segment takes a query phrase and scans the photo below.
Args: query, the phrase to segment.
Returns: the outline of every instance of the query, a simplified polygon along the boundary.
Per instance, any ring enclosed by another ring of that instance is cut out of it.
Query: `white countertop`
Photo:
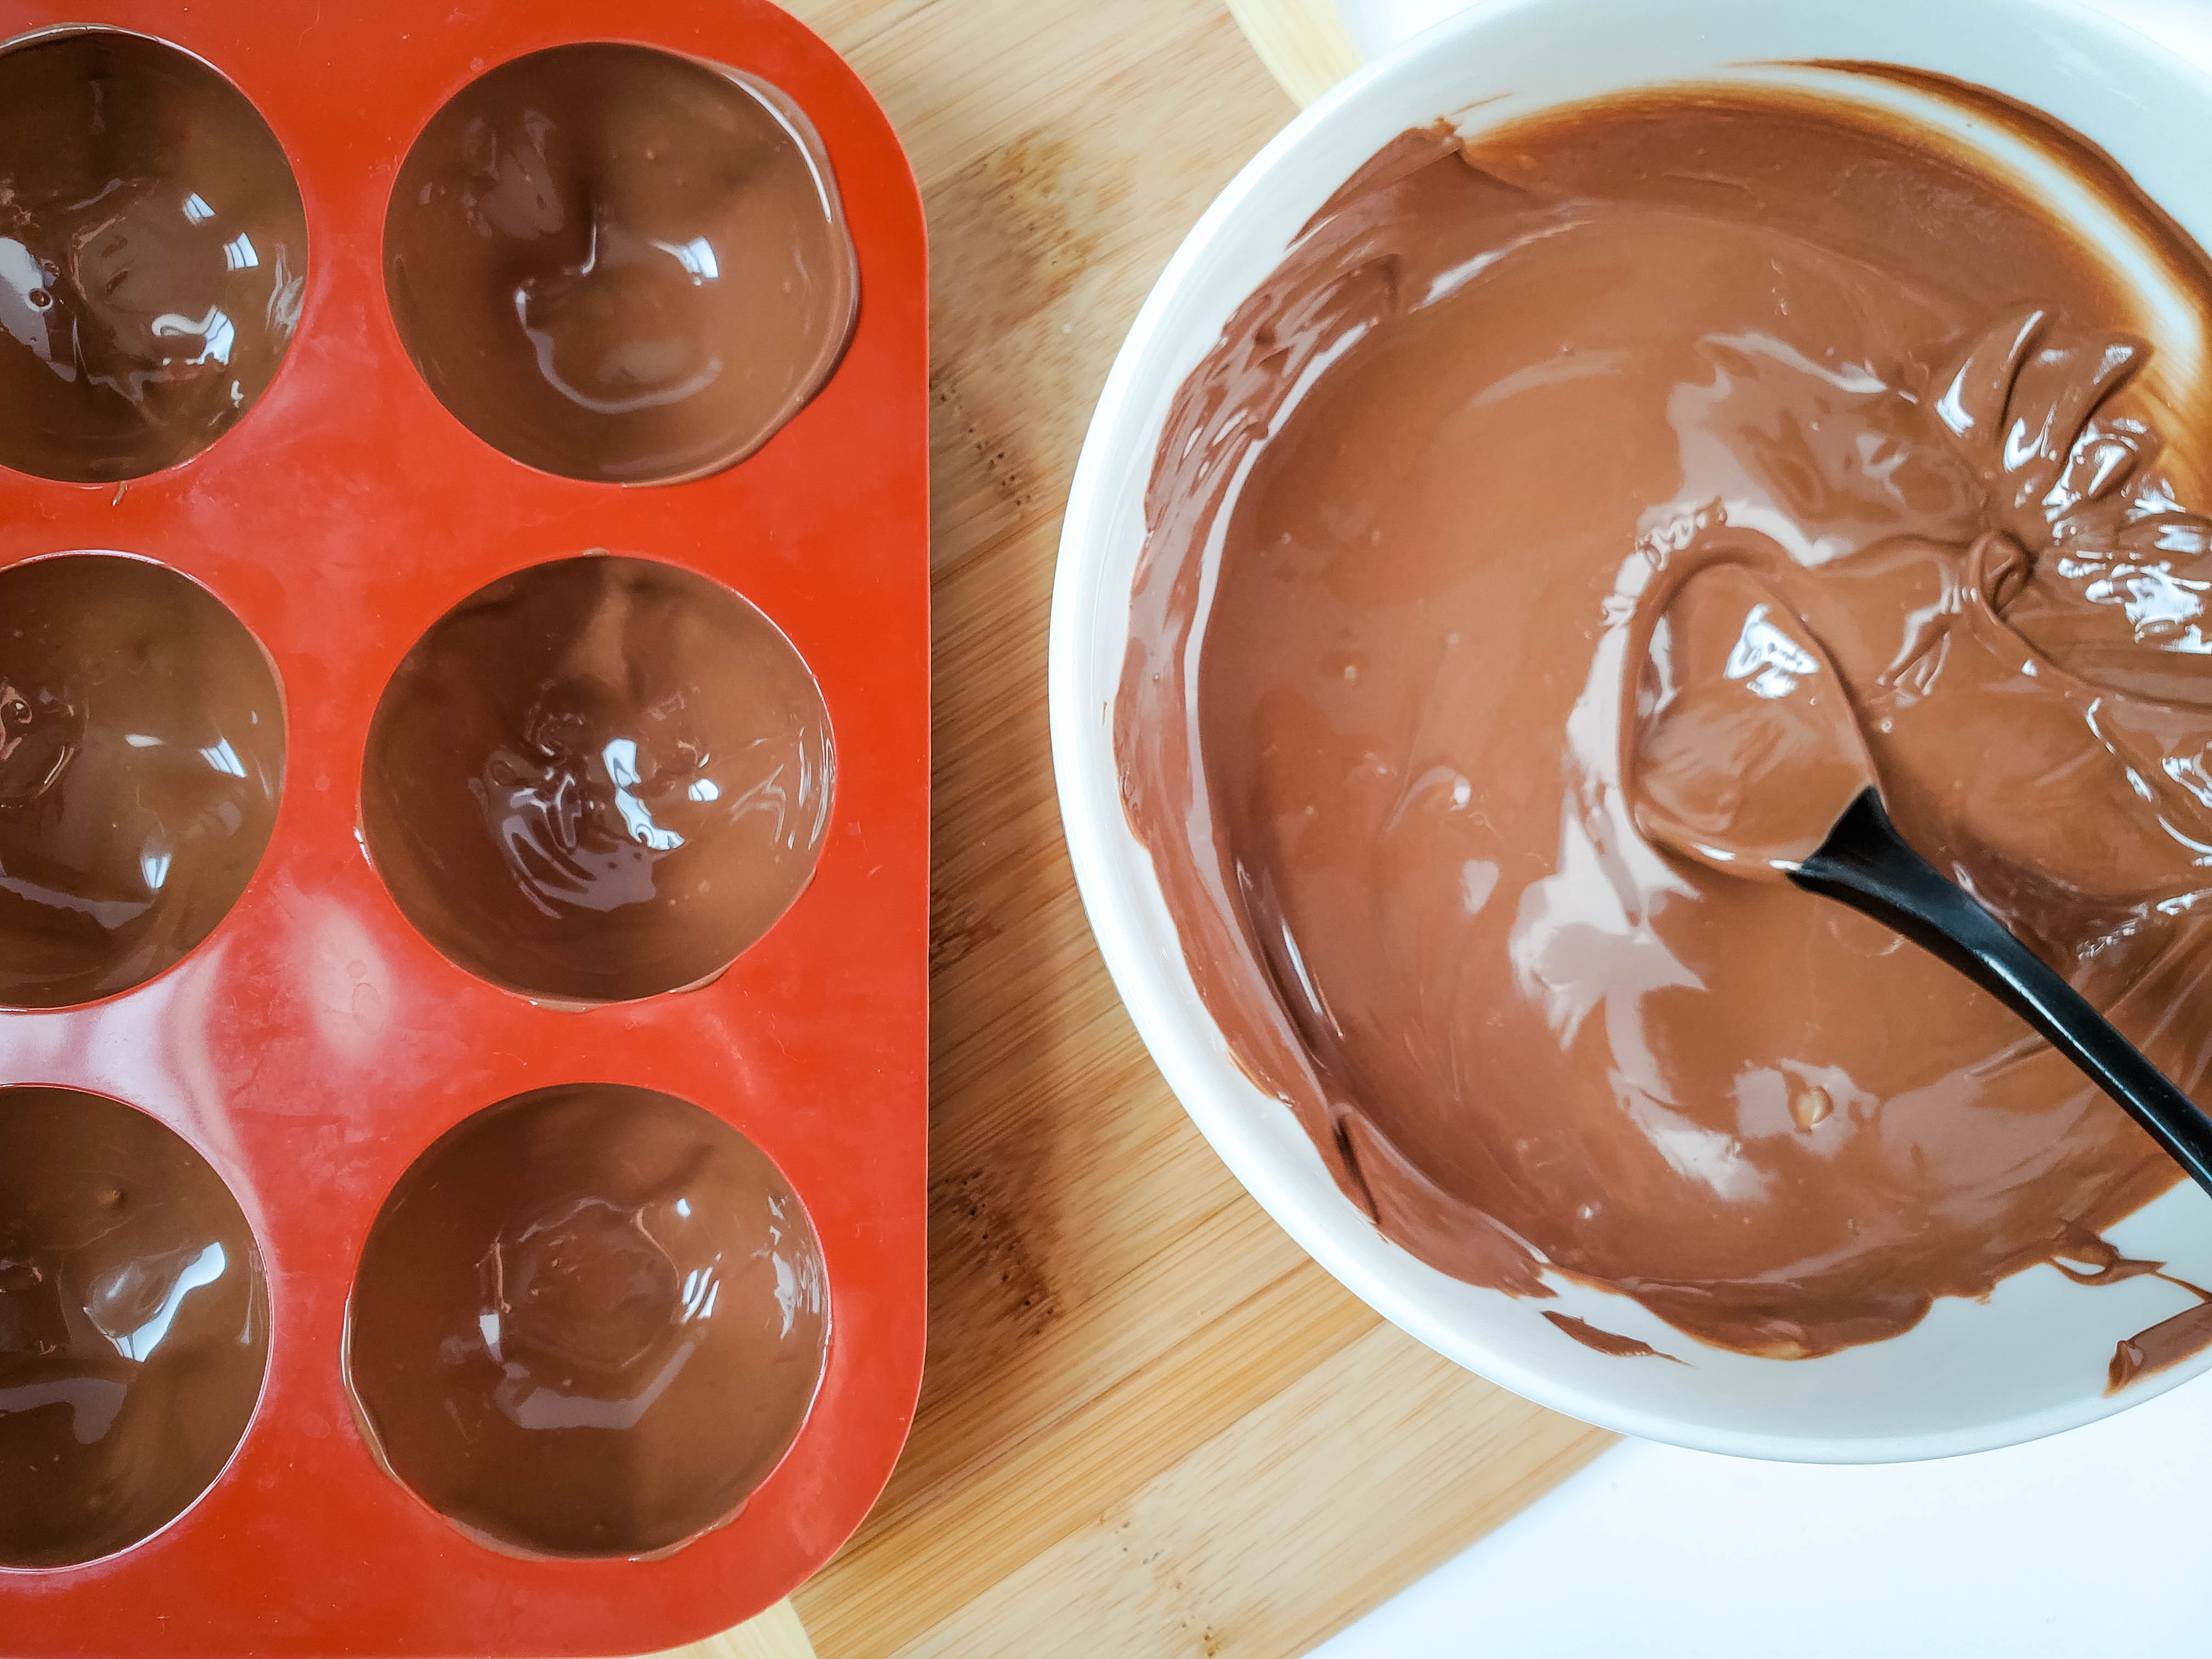
[[[1643,1659],[1976,1659],[1985,1655],[2013,1659],[2203,1659],[2212,1640],[2212,1375],[2118,1416],[2042,1443],[1948,1462],[1874,1468],[1828,1468],[1746,1462],[1628,1440],[1444,1566],[1316,1650],[1312,1659],[1573,1659],[1620,1654]],[[2212,70],[2212,0],[2100,0],[2105,9]],[[1340,0],[1352,35],[1370,55],[1462,8],[1459,0]]]
[[[1759,1463],[1626,1440],[1442,1568],[1315,1650],[1310,1659],[1570,1659],[1619,1655],[1646,1659],[2203,1659],[2212,1641],[2212,1375],[2106,1420],[2029,1445],[1936,1462],[1866,1468]]]

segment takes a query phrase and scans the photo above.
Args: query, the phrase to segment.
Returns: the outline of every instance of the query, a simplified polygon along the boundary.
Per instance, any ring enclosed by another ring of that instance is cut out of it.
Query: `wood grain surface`
[[[852,1544],[793,1599],[820,1659],[1200,1656],[1288,1659],[1395,1591],[1595,1455],[1611,1437],[1539,1409],[1440,1360],[1346,1293],[1261,1213],[1197,1134],[1147,1060],[1093,949],[1060,835],[1048,755],[1044,641],[1060,514],[1092,402],[1143,295],[1209,199],[1295,111],[1221,0],[799,0],[793,8],[854,63],[902,133],[927,204],[933,246],[935,732],[933,969],[931,1342],[917,1424],[887,1493]],[[783,1610],[686,1653],[690,1659],[768,1659],[802,1654]]]

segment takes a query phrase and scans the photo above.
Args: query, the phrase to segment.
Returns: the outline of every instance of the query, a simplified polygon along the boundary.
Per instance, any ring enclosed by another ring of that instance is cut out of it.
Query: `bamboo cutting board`
[[[1093,949],[1061,842],[1048,757],[1045,680],[1046,621],[1062,505],[1092,404],[1128,323],[1174,246],[1222,185],[1294,112],[1222,0],[783,0],[855,64],[903,135],[927,204],[933,246],[935,708],[931,1343],[917,1423],[887,1493],[854,1542],[783,1609],[687,1653],[688,1659],[951,1659],[1198,1656],[1290,1659],[1395,1591],[1588,1461],[1611,1439],[1459,1371],[1384,1323],[1316,1267],[1248,1198],[1193,1128],[1147,1060]],[[1298,0],[1308,26],[1268,52],[1302,94],[1318,90],[1346,50],[1329,0]]]

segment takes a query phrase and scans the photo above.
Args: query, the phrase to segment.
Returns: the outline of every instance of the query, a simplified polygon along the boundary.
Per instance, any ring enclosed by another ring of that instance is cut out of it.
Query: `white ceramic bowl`
[[[1565,100],[1663,82],[1803,75],[1768,66],[1822,60],[1888,61],[1978,82],[2046,111],[2106,149],[2191,234],[2212,246],[2212,171],[2203,165],[2212,121],[2212,81],[2124,27],[2062,0],[1854,0],[1848,6],[1768,0],[1494,0],[1451,19],[1358,74],[1302,115],[1242,172],[1186,239],[1144,306],[1107,382],[1076,475],[1060,556],[1050,638],[1050,714],[1063,819],[1077,876],[1102,951],[1143,1040],[1197,1126],[1255,1197],[1325,1268],[1395,1324],[1450,1358],[1540,1403],[1612,1428],[1696,1448],[1753,1456],[1831,1462],[1897,1461],[1986,1449],[2072,1427],[2145,1400],[2212,1364],[2211,1354],[2106,1396],[2106,1365],[2116,1342],[2192,1304],[2185,1292],[2150,1278],[2087,1288],[2045,1265],[2012,1277],[1984,1302],[1944,1299],[1907,1335],[1808,1362],[1759,1360],[1699,1346],[1626,1298],[1553,1276],[1557,1301],[1522,1301],[1448,1279],[1385,1240],[1336,1188],[1293,1117],[1243,1075],[1197,996],[1146,854],[1128,829],[1117,793],[1109,714],[1123,658],[1144,491],[1170,398],[1236,306],[1276,265],[1298,228],[1357,166],[1399,131],[1449,116],[1468,133]],[[2182,1278],[2212,1280],[2212,1201],[2185,1184],[2112,1231],[2126,1254],[2168,1261]],[[1692,1360],[1682,1366],[1606,1357],[1578,1345],[1540,1316],[1547,1310],[1580,1315]],[[2144,302],[2168,366],[2185,373],[2207,362],[2208,343],[2148,289]],[[1986,147],[1996,141],[1978,124],[1947,113],[1937,118]],[[2148,268],[2116,241],[2106,252],[2148,285]],[[1894,87],[1869,95],[1928,112],[1917,95]],[[1996,149],[1998,166],[2034,166]]]

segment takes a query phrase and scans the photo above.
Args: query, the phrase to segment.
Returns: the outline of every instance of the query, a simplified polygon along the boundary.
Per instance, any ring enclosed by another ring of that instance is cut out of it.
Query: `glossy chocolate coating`
[[[1548,1310],[1544,1313],[1544,1318],[1572,1340],[1594,1351],[1618,1358],[1652,1357],[1673,1360],[1675,1357],[1663,1353],[1640,1340],[1609,1332],[1577,1317]]]
[[[534,567],[478,591],[434,624],[403,661],[380,702],[370,729],[362,802],[368,853],[402,911],[445,954],[478,975],[534,998],[562,1002],[624,1001],[688,987],[714,976],[769,927],[808,884],[828,821],[834,779],[831,735],[818,689],[792,644],[746,600],[702,577],[654,561],[593,556]]]
[[[246,1431],[261,1389],[270,1329],[262,1267],[244,1214],[221,1177],[190,1145],[155,1120],[109,1098],[64,1088],[0,1088],[0,1566],[58,1566],[88,1561],[127,1547],[170,1522],[215,1481]]]
[[[139,984],[179,961],[211,933],[246,890],[272,832],[284,766],[283,700],[269,659],[238,619],[205,589],[164,567],[116,556],[82,554],[35,560],[0,571],[0,1006],[52,1008],[90,1000]]]
[[[1678,560],[1663,588],[1642,608],[1656,619],[1648,641],[1632,636],[1625,684],[1638,705],[1623,712],[1624,739],[1632,748],[1621,766],[1638,830],[1660,848],[1747,879],[1779,880],[1813,856],[1854,799],[1877,782],[1852,706],[1832,662],[1779,595],[1741,564]]]
[[[2199,514],[2212,398],[2194,380],[2212,313],[2212,266],[2103,155],[2030,112],[1896,71],[2046,158],[2106,210],[2179,297],[2161,317],[2031,191],[1929,129],[1814,93],[1717,87],[1627,96],[1553,112],[1462,144],[1446,130],[1404,134],[1328,204],[1177,394],[1156,462],[1115,728],[1127,808],[1152,859],[1199,990],[1243,1066],[1295,1109],[1343,1190],[1410,1251],[1469,1281],[1542,1297],[1547,1270],[1622,1291],[1705,1343],[1778,1358],[1818,1355],[1911,1328],[1939,1295],[1973,1297],[2170,1186],[2177,1171],[2137,1127],[1992,999],[1870,921],[1780,881],[1745,881],[1655,847],[1630,814],[1643,641],[1687,568],[1724,561],[1755,575],[1800,645],[1826,655],[1898,826],[2054,963],[2185,1089],[2212,1085],[2212,663],[2203,628],[2212,526]],[[1799,851],[1833,798],[1716,805],[1769,857]],[[1677,753],[1717,778],[1738,763],[1723,720]]]
[[[180,463],[216,441],[260,398],[277,370],[300,319],[306,282],[307,240],[302,199],[277,139],[236,87],[196,58],[143,36],[97,29],[34,39],[0,55],[0,464],[51,479],[92,483],[131,479]]]
[[[531,466],[577,478],[631,483],[681,481],[727,467],[756,450],[817,392],[842,354],[857,313],[858,266],[825,153],[805,115],[773,87],[734,72],[644,46],[586,43],[541,51],[499,67],[469,84],[434,117],[410,150],[395,185],[384,234],[386,284],[398,329],[424,380],[454,416],[489,443]]]
[[[361,1417],[386,1467],[424,1501],[475,1536],[518,1553],[580,1557],[638,1556],[669,1550],[728,1519],[784,1455],[808,1413],[823,1367],[829,1310],[819,1249],[799,1200],[770,1162],[743,1135],[696,1106],[646,1089],[581,1084],[534,1091],[476,1114],[435,1142],[403,1176],[371,1228],[349,1304],[346,1366]]]

